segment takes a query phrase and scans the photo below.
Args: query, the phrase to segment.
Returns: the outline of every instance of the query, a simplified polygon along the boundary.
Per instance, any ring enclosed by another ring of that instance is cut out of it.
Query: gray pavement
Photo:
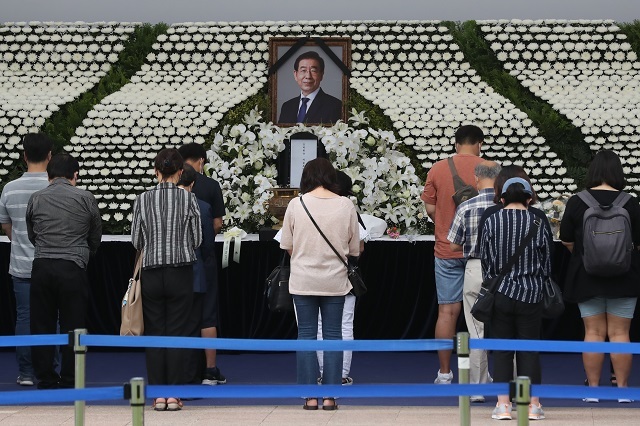
[[[459,425],[459,419],[457,407],[428,407],[342,406],[336,411],[305,411],[299,406],[286,405],[278,406],[189,406],[187,401],[183,410],[179,412],[154,412],[148,405],[145,409],[145,425],[222,425],[226,426],[243,425],[374,425]],[[599,408],[595,407],[577,408],[549,407],[545,409],[547,419],[531,423],[568,426],[575,425],[627,425],[640,424],[638,408]],[[28,426],[33,425],[74,425],[74,406],[0,406],[0,425]],[[131,409],[127,406],[88,405],[86,409],[85,424],[89,426],[123,426],[132,424]],[[491,419],[491,404],[471,407],[471,425],[495,425],[501,422]],[[514,419],[510,424],[516,424],[514,411]]]

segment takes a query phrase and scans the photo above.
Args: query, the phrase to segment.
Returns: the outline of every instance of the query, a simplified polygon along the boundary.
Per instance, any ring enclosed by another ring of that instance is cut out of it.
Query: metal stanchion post
[[[87,349],[86,346],[80,344],[80,336],[88,334],[86,329],[75,329],[72,335],[70,332],[70,341],[72,336],[73,338],[70,344],[73,344],[75,359],[75,389],[85,389],[85,379],[86,353]],[[75,408],[75,426],[83,426],[85,418],[85,401],[76,400],[74,404]]]
[[[136,377],[131,379],[129,384],[125,387],[125,398],[128,396],[132,410],[132,426],[144,426],[144,416],[145,396],[144,379],[140,377]]]
[[[530,396],[531,382],[529,378],[530,377],[518,376],[515,382],[515,399],[517,410],[518,426],[522,426],[529,425],[529,412]]]
[[[456,350],[458,357],[458,375],[460,384],[469,384],[470,380],[469,372],[470,366],[470,362],[469,355],[470,351],[469,344],[469,332],[461,332],[457,334],[456,343]],[[470,395],[465,395],[463,396],[459,396],[459,402],[460,424],[462,426],[470,426]]]

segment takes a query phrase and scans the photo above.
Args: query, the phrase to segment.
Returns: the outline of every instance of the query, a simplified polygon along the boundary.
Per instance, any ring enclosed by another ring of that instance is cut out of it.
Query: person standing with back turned
[[[53,156],[47,167],[49,186],[33,194],[28,203],[25,216],[28,236],[35,248],[32,275],[30,301],[32,334],[55,334],[58,321],[62,332],[85,328],[89,286],[87,270],[90,255],[94,255],[99,248],[102,234],[101,217],[95,197],[89,192],[76,187],[79,171],[79,162],[69,154],[58,154]],[[55,350],[53,346],[32,346],[32,358],[39,389],[64,388],[73,388],[75,384],[75,372],[73,348],[68,345],[60,347],[62,356],[60,374],[55,371],[54,364]]]
[[[640,206],[636,198],[624,193],[625,181],[623,169],[619,158],[613,151],[604,150],[597,153],[588,170],[586,180],[586,190],[571,197],[567,202],[560,228],[560,240],[571,252],[563,296],[568,302],[577,302],[585,328],[585,341],[604,342],[607,337],[612,342],[625,343],[630,341],[629,331],[640,289],[640,255],[637,249],[640,245]],[[583,221],[590,207],[582,197],[613,212],[615,204],[621,207],[619,213],[627,215],[626,221],[630,229],[618,228],[623,233],[585,233]],[[632,354],[611,352],[610,356],[617,381],[617,387],[627,387],[632,364]],[[584,352],[583,361],[589,386],[598,387],[605,354]],[[613,265],[605,268],[605,274],[592,269],[589,260],[595,258],[600,261],[619,260],[611,258],[618,253],[631,257],[626,268]],[[617,246],[618,236],[626,240],[627,246]],[[584,398],[585,402],[598,403],[598,398]],[[631,399],[621,398],[619,403],[630,403]],[[605,247],[604,253],[597,253],[599,247]],[[586,241],[588,234],[595,246]]]
[[[206,157],[206,152],[203,146],[197,143],[190,143],[181,146],[178,150],[185,163],[194,168],[197,173],[191,191],[198,199],[208,204],[213,220],[214,238],[222,229],[225,207],[220,184],[215,180],[203,174]],[[218,309],[219,305],[218,288],[218,277],[217,264],[215,260],[215,244],[211,252],[211,256],[207,264],[207,280],[210,280],[203,302],[206,317],[210,319],[201,330],[201,338],[218,338]],[[217,365],[217,353],[215,349],[205,349],[205,368],[201,383],[207,385],[227,384],[227,380]]]
[[[24,159],[27,165],[27,171],[19,178],[6,184],[0,197],[0,221],[3,230],[11,242],[11,253],[9,267],[9,273],[12,279],[16,303],[16,320],[15,335],[30,335],[30,299],[31,273],[34,254],[34,247],[28,238],[25,217],[27,203],[32,193],[45,188],[49,184],[46,169],[51,156],[53,143],[45,134],[26,134],[23,139]],[[19,375],[16,382],[22,386],[34,386],[35,376],[31,358],[31,348],[26,346],[16,347],[16,355],[19,371]]]
[[[421,198],[425,203],[427,214],[435,222],[435,279],[438,302],[438,317],[435,330],[435,339],[452,339],[455,333],[457,321],[461,310],[463,295],[462,297],[466,262],[462,252],[452,252],[448,238],[448,232],[455,214],[456,206],[452,197],[455,192],[452,173],[447,159],[436,162],[428,173],[426,183]],[[459,176],[468,185],[475,183],[474,169],[482,160],[479,155],[484,136],[482,130],[474,125],[463,125],[455,132],[455,146],[456,154],[451,158]],[[451,350],[439,350],[438,355],[440,367],[435,382],[437,384],[451,384],[453,377],[450,366]]]

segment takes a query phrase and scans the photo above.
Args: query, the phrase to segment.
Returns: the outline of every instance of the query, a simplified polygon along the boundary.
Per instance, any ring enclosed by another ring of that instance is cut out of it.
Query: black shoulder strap
[[[345,259],[342,258],[342,257],[330,242],[323,232],[321,230],[312,216],[306,206],[303,200],[302,195],[300,195],[299,199],[304,209],[314,225],[320,234],[343,264],[348,268],[348,265]]]
[[[449,157],[448,160],[448,164],[452,174],[454,185],[455,192],[459,190],[463,187],[467,185],[458,174],[454,162],[453,157]]]
[[[541,222],[539,218],[533,220],[528,233],[523,240],[507,263],[498,275],[499,279],[496,280],[495,287],[487,290],[492,293],[493,293],[498,289],[496,288],[502,281],[508,272],[511,270],[515,263],[518,259],[523,253],[529,243],[537,233],[538,229],[540,228]]]
[[[625,192],[621,191],[620,193],[613,202],[612,205],[622,207],[626,204],[631,197],[631,195]]]
[[[587,204],[588,207],[598,207],[601,205],[600,204],[587,190],[583,190],[577,194],[580,199]]]

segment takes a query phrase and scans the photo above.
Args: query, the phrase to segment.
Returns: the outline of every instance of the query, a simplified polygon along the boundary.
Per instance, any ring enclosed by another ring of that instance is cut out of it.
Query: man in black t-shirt
[[[203,146],[197,143],[192,143],[181,146],[178,150],[185,162],[190,165],[198,172],[191,191],[199,199],[210,205],[213,218],[213,226],[215,234],[219,233],[222,227],[225,208],[220,185],[216,180],[203,175],[206,152]],[[203,313],[203,318],[215,318],[217,322],[218,312],[218,289],[216,261],[206,263],[211,266],[206,276],[210,282],[210,286],[207,291],[202,308],[208,312]],[[205,349],[206,367],[203,377],[202,384],[214,385],[226,383],[226,379],[221,373],[216,364],[216,349]],[[208,325],[201,329],[201,337],[217,338],[217,323],[213,326]]]

